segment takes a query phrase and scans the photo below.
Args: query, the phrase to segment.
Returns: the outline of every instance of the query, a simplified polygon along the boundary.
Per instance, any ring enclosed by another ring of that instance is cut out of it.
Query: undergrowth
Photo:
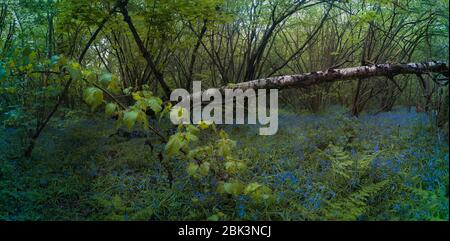
[[[233,157],[224,157],[223,153],[217,153],[208,159],[208,167],[186,159],[184,155],[174,155],[169,159],[162,159],[157,155],[166,149],[150,133],[148,137],[115,135],[114,123],[107,118],[81,112],[56,119],[40,138],[32,157],[28,159],[21,157],[20,150],[25,134],[20,127],[5,127],[1,128],[0,183],[0,219],[5,220],[367,220],[448,220],[448,178],[449,169],[448,144],[445,139],[433,132],[425,114],[409,112],[405,109],[374,115],[366,114],[357,119],[349,116],[342,110],[338,108],[322,114],[307,114],[299,115],[280,110],[279,131],[275,136],[258,136],[258,126],[217,126],[217,131],[224,129],[227,135],[218,137],[211,129],[203,130],[197,135],[201,142],[210,143],[228,138],[236,142],[232,150],[227,150]],[[216,189],[228,181],[232,183],[239,181],[239,186],[229,186],[228,192]],[[223,173],[216,172],[226,161],[231,162]],[[246,164],[238,171],[232,168]],[[266,190],[257,194],[255,190]]]

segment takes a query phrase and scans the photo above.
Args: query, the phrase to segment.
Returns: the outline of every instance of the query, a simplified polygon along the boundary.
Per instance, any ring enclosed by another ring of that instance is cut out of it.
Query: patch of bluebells
[[[303,194],[303,198],[306,199],[311,192],[312,194],[313,188],[313,184],[312,180],[311,175],[308,175],[306,181],[304,188]]]
[[[195,192],[194,195],[199,201],[200,202],[202,203],[205,202],[205,201],[207,197],[208,196],[204,193],[200,192]]]
[[[237,206],[236,210],[239,217],[242,218],[246,216],[245,203],[247,201],[249,201],[245,198],[246,197],[241,195],[238,199]]]
[[[331,161],[327,160],[320,159],[319,162],[320,169],[319,174],[319,176],[323,176],[324,175],[330,171],[332,167],[332,165]]]
[[[275,175],[274,182],[274,186],[277,187],[282,186],[287,184],[292,185],[296,185],[298,184],[298,180],[296,176],[292,172],[288,171],[284,171],[286,172],[279,173]]]
[[[370,176],[372,179],[376,179],[377,177],[377,172],[381,166],[382,165],[382,161],[380,157],[376,156],[372,161],[370,165],[371,169],[370,170]]]
[[[314,193],[308,197],[306,202],[305,205],[306,208],[312,210],[310,209],[315,210],[319,209],[322,203],[322,200],[321,193]]]
[[[330,161],[319,159],[315,154],[319,144],[327,143],[328,140],[339,146],[345,146],[347,141],[342,130],[347,121],[356,130],[355,143],[365,143],[362,147],[350,146],[349,153],[352,158],[357,158],[367,152],[375,154],[369,166],[369,177],[374,183],[386,179],[395,180],[395,184],[387,187],[400,197],[384,196],[384,200],[399,199],[391,205],[391,211],[402,214],[409,213],[411,219],[416,215],[417,204],[413,209],[414,203],[424,202],[421,198],[404,191],[401,186],[413,188],[421,188],[425,191],[436,192],[438,188],[445,186],[445,177],[448,173],[448,154],[443,149],[444,144],[435,145],[426,141],[429,136],[426,130],[418,125],[425,125],[429,124],[426,114],[411,112],[405,108],[401,108],[394,111],[376,114],[364,114],[358,119],[353,119],[349,116],[341,113],[339,121],[336,114],[302,115],[283,113],[279,115],[280,142],[270,143],[270,139],[260,138],[231,138],[242,140],[241,144],[255,148],[259,156],[270,155],[276,163],[267,167],[256,165],[254,169],[261,178],[261,182],[275,189],[277,200],[281,201],[285,199],[298,198],[302,205],[311,210],[321,209],[324,200],[330,200],[337,196],[338,189],[332,190],[325,188],[320,189],[319,183],[334,185],[326,173],[332,170]],[[357,178],[352,178],[346,181],[356,191],[364,180]],[[242,217],[245,212],[244,204],[237,206],[238,215]],[[427,213],[422,210],[417,210],[419,217],[424,218]],[[314,168],[318,162],[320,168],[313,170],[309,167],[314,160]],[[385,150],[392,150],[392,145],[396,154],[390,153],[385,154]],[[284,149],[274,154],[279,147]],[[387,211],[379,216],[388,215]],[[375,205],[380,200],[373,200]],[[448,209],[448,203],[443,209]],[[311,160],[311,156],[317,158]]]
[[[240,203],[238,207],[238,214],[240,218],[244,217],[246,215],[245,208],[244,204],[242,203]]]
[[[330,199],[328,200],[332,199],[336,197],[336,192],[332,190],[331,190],[327,192],[328,198],[326,199]]]
[[[282,191],[278,192],[276,199],[277,202],[281,202],[281,201],[285,200],[286,196],[286,193]]]

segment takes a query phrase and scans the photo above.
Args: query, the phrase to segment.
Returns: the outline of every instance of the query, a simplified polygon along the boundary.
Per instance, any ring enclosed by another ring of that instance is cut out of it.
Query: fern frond
[[[370,207],[367,203],[370,199],[376,196],[389,182],[388,179],[380,182],[364,186],[358,191],[345,198],[343,198],[335,202],[328,202],[329,206],[326,215],[327,219],[336,220],[356,220],[368,211]]]

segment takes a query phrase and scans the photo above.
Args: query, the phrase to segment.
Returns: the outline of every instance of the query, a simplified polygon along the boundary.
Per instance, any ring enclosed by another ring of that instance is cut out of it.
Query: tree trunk
[[[401,64],[379,64],[338,69],[330,69],[323,71],[312,72],[303,74],[289,75],[260,79],[221,87],[221,89],[231,88],[234,89],[275,89],[304,88],[323,83],[362,78],[362,81],[369,81],[368,77],[383,76],[393,77],[393,76],[405,74],[423,74],[432,72],[445,74],[448,73],[448,67],[446,62],[434,61],[433,62]]]
[[[164,79],[163,73],[157,69],[157,67],[154,61],[153,62],[153,57],[150,53],[146,48],[135,27],[128,13],[128,11],[126,7],[126,4],[122,4],[124,5],[119,6],[121,12],[124,18],[124,20],[127,24],[129,28],[132,33],[136,43],[140,51],[150,67],[156,79],[160,84],[167,98],[170,98],[170,94],[171,92],[170,88],[167,84]]]

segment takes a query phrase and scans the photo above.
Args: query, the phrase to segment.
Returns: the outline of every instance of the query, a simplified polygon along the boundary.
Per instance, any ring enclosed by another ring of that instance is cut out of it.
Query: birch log
[[[434,61],[433,62],[398,64],[377,64],[371,65],[337,69],[330,69],[323,71],[312,72],[303,74],[289,75],[273,77],[244,82],[221,87],[220,89],[277,89],[298,88],[302,88],[324,83],[345,80],[382,76],[392,77],[397,75],[414,74],[441,73],[448,77],[448,67],[446,62]]]

